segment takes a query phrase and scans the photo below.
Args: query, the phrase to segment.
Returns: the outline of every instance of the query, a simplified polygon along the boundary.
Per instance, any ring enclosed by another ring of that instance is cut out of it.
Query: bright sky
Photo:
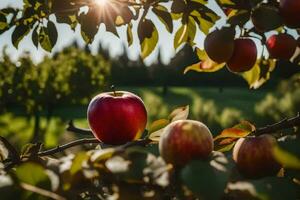
[[[93,51],[97,51],[98,44],[100,41],[105,48],[109,48],[111,56],[115,56],[122,53],[123,49],[122,45],[125,45],[127,48],[126,30],[125,26],[118,28],[118,32],[121,37],[121,40],[112,34],[105,31],[105,29],[102,25],[94,41],[91,46]],[[47,55],[51,55],[46,52],[40,48],[38,49],[35,48],[31,40],[31,34],[24,39],[20,44],[18,50],[14,48],[11,42],[11,36],[12,30],[6,32],[0,36],[0,49],[1,51],[5,45],[9,48],[7,50],[14,60],[21,54],[25,51],[29,51],[36,62],[39,62],[45,54]],[[146,64],[152,63],[157,57],[158,51],[158,47],[161,49],[163,62],[167,63],[174,54],[173,42],[172,35],[165,31],[163,26],[153,14],[149,13],[147,17],[152,19],[159,31],[160,40],[159,41],[159,45],[151,55],[145,60]],[[71,43],[76,39],[80,43],[78,44],[85,45],[80,35],[79,25],[74,33],[67,25],[62,24],[58,24],[58,30],[59,34],[58,41],[53,51],[58,51],[64,47]],[[138,38],[135,32],[134,38],[134,42],[132,46],[127,49],[128,54],[131,59],[135,59],[138,57],[140,49],[139,50]],[[18,7],[22,7],[22,0],[0,0],[0,9],[8,6]],[[204,35],[198,31],[196,38],[196,43],[202,46],[203,42]],[[174,30],[177,30],[178,26],[178,23],[174,25]],[[136,24],[134,24],[134,28],[136,28]]]

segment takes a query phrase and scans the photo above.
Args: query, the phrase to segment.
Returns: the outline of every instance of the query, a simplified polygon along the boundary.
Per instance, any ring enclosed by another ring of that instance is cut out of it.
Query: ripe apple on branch
[[[117,145],[123,144],[139,138],[144,131],[147,121],[147,112],[143,102],[138,96],[129,92],[121,91],[114,91],[112,92],[102,93],[94,97],[91,101],[88,107],[87,113],[89,125],[95,137],[106,144]]]

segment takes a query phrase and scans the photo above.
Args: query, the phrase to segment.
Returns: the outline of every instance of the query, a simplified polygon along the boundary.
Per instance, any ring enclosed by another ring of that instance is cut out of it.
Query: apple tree
[[[67,126],[67,131],[89,136],[51,149],[44,149],[41,143],[28,144],[20,151],[16,150],[6,138],[0,137],[0,183],[1,198],[8,199],[205,199],[213,200],[224,199],[284,199],[295,200],[300,198],[300,140],[299,136],[300,116],[299,112],[295,117],[285,118],[277,123],[259,127],[247,121],[242,121],[237,125],[224,129],[221,133],[212,135],[208,127],[203,123],[188,119],[189,107],[185,106],[176,109],[163,119],[158,119],[145,127],[145,114],[135,114],[136,105],[143,101],[131,93],[116,91],[100,94],[91,102],[88,113],[92,112],[89,119],[91,129],[80,129],[71,122]],[[157,45],[162,31],[174,33],[174,48],[177,49],[186,43],[193,46],[200,62],[187,66],[183,73],[187,73],[191,70],[202,72],[214,72],[226,66],[229,72],[245,78],[251,88],[257,88],[270,78],[277,60],[287,60],[299,64],[300,59],[299,50],[300,0],[172,0],[147,0],[143,1],[103,0],[23,0],[23,9],[5,8],[0,11],[0,33],[12,29],[12,43],[16,48],[24,37],[31,35],[33,44],[50,52],[57,42],[58,33],[55,23],[66,23],[74,30],[78,25],[82,37],[87,44],[91,44],[100,26],[104,24],[107,30],[119,38],[118,27],[125,26],[129,46],[135,41],[134,32],[138,35],[141,57],[145,58],[151,54]],[[194,41],[198,33],[206,35],[203,49]],[[159,19],[165,30],[158,30],[149,13]],[[85,151],[65,153],[71,148],[80,145]],[[124,135],[127,130],[136,137]]]

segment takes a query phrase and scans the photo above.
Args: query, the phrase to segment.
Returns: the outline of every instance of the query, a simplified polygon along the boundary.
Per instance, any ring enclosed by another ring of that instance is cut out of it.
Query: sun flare
[[[97,5],[100,6],[106,6],[109,2],[109,0],[94,0]]]

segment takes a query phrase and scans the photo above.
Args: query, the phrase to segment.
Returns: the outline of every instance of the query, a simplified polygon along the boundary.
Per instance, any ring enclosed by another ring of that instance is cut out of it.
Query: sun
[[[100,6],[106,6],[109,2],[109,0],[94,0],[97,5]]]

